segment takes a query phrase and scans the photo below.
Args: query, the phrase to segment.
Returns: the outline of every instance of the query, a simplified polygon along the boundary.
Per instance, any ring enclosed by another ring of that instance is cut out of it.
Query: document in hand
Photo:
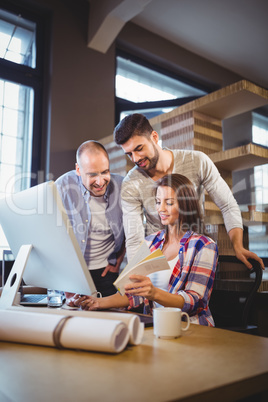
[[[131,260],[126,266],[114,283],[114,286],[117,288],[121,295],[125,295],[125,289],[124,287],[126,284],[131,282],[129,278],[130,275],[134,274],[146,276],[154,272],[162,270],[170,270],[169,265],[165,257],[160,249],[158,249],[151,253],[147,245],[146,241],[143,241],[140,246],[136,253]]]

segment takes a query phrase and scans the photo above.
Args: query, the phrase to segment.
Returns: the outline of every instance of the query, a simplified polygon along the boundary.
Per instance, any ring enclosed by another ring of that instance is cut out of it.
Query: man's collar
[[[78,181],[80,188],[81,192],[84,198],[87,194],[90,199],[91,195],[91,194],[89,190],[83,185],[81,177],[77,175],[78,179]],[[111,179],[108,185],[105,193],[103,197],[104,197],[105,201],[108,199],[109,195],[112,190],[113,186],[112,179]]]
[[[80,189],[81,192],[84,197],[88,192],[89,192],[83,184],[82,181],[81,176],[77,175],[78,182]]]

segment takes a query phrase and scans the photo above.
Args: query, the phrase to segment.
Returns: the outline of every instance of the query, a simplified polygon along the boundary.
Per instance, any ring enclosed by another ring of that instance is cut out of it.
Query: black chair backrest
[[[255,260],[251,259],[250,261],[253,267],[250,271],[240,260],[239,260],[234,256],[219,256],[219,264],[209,305],[216,327],[226,328],[237,327],[245,328],[248,324],[249,315],[254,298],[262,280],[262,269],[259,263]],[[235,265],[235,271],[232,271],[231,264]],[[221,265],[227,267],[227,270],[221,269]],[[255,273],[255,278],[252,278],[252,273]]]

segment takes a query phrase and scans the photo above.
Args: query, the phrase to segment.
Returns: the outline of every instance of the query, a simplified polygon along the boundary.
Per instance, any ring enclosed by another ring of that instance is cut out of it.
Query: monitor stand
[[[22,245],[19,251],[12,268],[10,273],[4,286],[2,292],[0,299],[0,309],[7,309],[13,305],[22,280],[23,275],[29,256],[33,246],[31,245]]]

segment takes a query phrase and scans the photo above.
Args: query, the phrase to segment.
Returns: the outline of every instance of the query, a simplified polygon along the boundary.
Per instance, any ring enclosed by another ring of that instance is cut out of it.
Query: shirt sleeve
[[[239,207],[229,187],[225,181],[221,176],[218,170],[214,164],[208,156],[204,153],[200,153],[200,160],[201,166],[200,171],[201,177],[201,181],[205,189],[213,201],[218,207],[221,210],[227,232],[227,233],[232,229],[237,227],[243,229],[243,226],[241,214]]]
[[[218,251],[216,243],[211,241],[202,247],[195,255],[190,268],[187,281],[184,290],[177,292],[183,297],[185,302],[182,311],[187,312],[190,316],[200,313],[202,310],[207,309],[210,296],[212,291],[218,259]]]
[[[141,306],[142,304],[143,308],[143,314],[150,315],[152,315],[153,308],[154,306],[154,302],[143,297],[139,296],[134,296],[126,293],[127,298],[128,296],[129,302],[129,306],[127,309],[131,311],[133,309],[135,309]]]
[[[123,181],[121,192],[121,198],[123,214],[123,224],[125,233],[126,241],[126,248],[128,262],[133,257],[138,248],[140,244],[144,239],[145,235],[145,231],[143,223],[143,207],[138,188],[136,180],[131,180],[129,181]]]

